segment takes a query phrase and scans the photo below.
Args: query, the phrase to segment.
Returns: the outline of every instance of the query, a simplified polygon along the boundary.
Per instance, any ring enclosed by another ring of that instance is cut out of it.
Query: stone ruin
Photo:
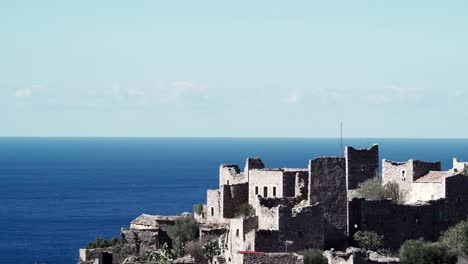
[[[461,174],[461,169],[465,164],[454,160],[454,168],[448,171],[441,171],[441,163],[412,160],[405,162],[382,160],[382,184],[392,182],[397,184],[404,195],[400,204],[390,200],[373,201],[355,197],[356,191],[364,181],[379,176],[379,149],[377,144],[368,149],[345,148],[345,157],[320,157],[310,160],[305,168],[267,168],[261,158],[247,158],[243,172],[238,165],[221,165],[219,169],[219,189],[207,190],[207,201],[194,216],[200,225],[200,238],[201,242],[218,241],[222,254],[214,259],[215,264],[267,263],[302,263],[303,259],[294,253],[308,248],[331,249],[325,253],[330,263],[397,263],[397,259],[386,259],[369,252],[352,249],[339,252],[354,244],[353,235],[359,230],[376,232],[384,236],[385,248],[396,249],[406,240],[423,238],[430,241],[436,240],[442,231],[466,218],[468,214],[468,177]],[[159,248],[163,243],[171,244],[166,232],[168,226],[173,224],[177,216],[169,217],[143,215],[132,221],[130,229],[122,229],[122,239],[135,245],[139,252]],[[251,215],[241,215],[248,205],[256,212]]]

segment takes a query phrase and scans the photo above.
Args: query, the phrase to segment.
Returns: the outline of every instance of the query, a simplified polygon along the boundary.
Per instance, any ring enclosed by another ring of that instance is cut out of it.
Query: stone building
[[[221,165],[219,169],[219,189],[207,190],[207,202],[196,210],[194,215],[200,226],[200,240],[204,243],[217,240],[222,253],[213,260],[217,264],[268,263],[302,263],[302,258],[294,253],[309,248],[344,250],[354,244],[353,235],[360,230],[376,232],[384,236],[386,248],[397,249],[406,239],[418,239],[435,240],[447,228],[468,218],[468,176],[462,175],[461,171],[465,164],[453,159],[453,169],[441,172],[441,163],[416,160],[401,162],[382,160],[382,184],[396,183],[404,196],[403,203],[387,200],[371,201],[354,197],[363,182],[379,175],[379,146],[375,145],[368,149],[345,148],[345,157],[320,157],[309,160],[306,168],[267,168],[261,158],[248,158],[243,171],[236,165]],[[142,215],[130,223],[130,228],[122,230],[122,240],[133,245],[140,253],[158,248],[165,243],[171,243],[166,230],[179,216],[160,216]],[[396,263],[372,259],[368,252],[354,251],[329,255],[330,263]],[[250,214],[244,215],[249,207],[255,212]]]

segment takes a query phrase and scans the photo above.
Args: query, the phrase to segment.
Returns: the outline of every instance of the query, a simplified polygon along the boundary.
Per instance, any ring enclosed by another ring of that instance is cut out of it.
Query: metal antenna
[[[340,156],[343,157],[343,124],[344,123],[340,122]]]

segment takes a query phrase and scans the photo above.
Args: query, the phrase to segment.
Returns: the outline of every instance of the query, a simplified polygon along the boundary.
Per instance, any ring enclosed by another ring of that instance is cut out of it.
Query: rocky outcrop
[[[384,256],[376,252],[357,248],[349,247],[351,248],[347,248],[345,252],[341,251],[335,251],[333,250],[325,251],[324,254],[327,259],[329,264],[394,264],[401,263],[398,258],[392,257]]]

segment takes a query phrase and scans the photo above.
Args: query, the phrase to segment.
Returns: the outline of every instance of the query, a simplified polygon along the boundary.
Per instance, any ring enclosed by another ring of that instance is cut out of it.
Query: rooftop
[[[154,215],[142,214],[131,222],[131,224],[139,225],[152,226],[157,227],[161,224],[159,222],[163,221],[165,222],[170,221],[174,221],[180,216],[168,216]]]
[[[458,172],[452,171],[430,171],[425,175],[415,181],[416,182],[442,182],[448,177],[453,176],[459,174]]]

